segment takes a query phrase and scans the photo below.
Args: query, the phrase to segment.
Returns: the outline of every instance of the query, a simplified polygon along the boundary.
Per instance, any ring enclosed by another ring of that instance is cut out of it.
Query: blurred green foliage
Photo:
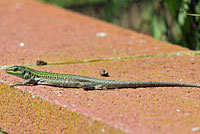
[[[43,0],[41,1],[50,3],[84,13],[84,9],[86,9],[85,13],[94,17],[96,17],[115,24],[124,26],[124,27],[136,30],[137,31],[146,33],[152,35],[155,39],[163,40],[183,46],[195,50],[200,50],[200,24],[199,26],[200,20],[200,16],[190,16],[186,14],[186,12],[191,13],[200,14],[200,0]],[[127,25],[123,25],[124,19],[127,19],[126,24]],[[91,8],[90,13],[88,13],[88,8]]]
[[[179,44],[185,47],[187,47],[191,49],[198,50],[200,49],[200,45],[199,40],[200,42],[200,36],[199,17],[189,16],[185,13],[187,12],[192,13],[199,13],[200,4],[200,0],[175,0],[177,1],[171,0],[162,0],[156,1],[158,0],[152,0],[154,1],[154,5],[157,4],[157,6],[154,6],[153,11],[154,15],[152,16],[153,20],[151,21],[152,27],[151,29],[153,37],[157,38],[158,39],[162,39],[163,36],[165,41],[166,40],[173,43]],[[154,22],[154,18],[156,19]]]
[[[69,8],[77,6],[78,7],[79,6],[83,6],[89,4],[94,5],[92,4],[97,4],[108,1],[106,0],[43,0],[41,1],[45,2],[57,5],[65,8]]]

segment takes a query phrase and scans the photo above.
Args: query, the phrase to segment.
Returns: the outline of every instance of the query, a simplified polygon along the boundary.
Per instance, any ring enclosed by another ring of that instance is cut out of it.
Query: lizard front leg
[[[19,86],[23,86],[28,84],[31,83],[32,79],[27,79],[29,80],[25,80],[25,81],[21,83],[17,83],[10,85],[10,87]]]

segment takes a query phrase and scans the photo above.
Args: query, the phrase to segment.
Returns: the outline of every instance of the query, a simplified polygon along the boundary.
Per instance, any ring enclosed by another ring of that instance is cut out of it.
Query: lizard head
[[[23,78],[24,78],[25,71],[25,67],[21,66],[13,65],[15,66],[13,66],[6,68],[6,73],[17,76]]]

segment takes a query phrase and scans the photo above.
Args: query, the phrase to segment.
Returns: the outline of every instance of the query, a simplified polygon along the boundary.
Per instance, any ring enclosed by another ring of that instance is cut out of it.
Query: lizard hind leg
[[[85,90],[98,90],[107,89],[107,88],[101,85],[92,84],[87,82],[85,82],[81,84],[81,88],[83,88]]]
[[[101,85],[95,85],[95,89],[98,90],[107,90],[107,88],[105,86]]]
[[[83,84],[82,82],[80,87],[87,91],[90,90],[94,90],[95,89],[94,85],[93,85],[89,83],[85,82]]]

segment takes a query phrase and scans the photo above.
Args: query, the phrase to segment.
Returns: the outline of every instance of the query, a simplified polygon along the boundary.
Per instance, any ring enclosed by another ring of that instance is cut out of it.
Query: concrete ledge
[[[1,108],[0,117],[0,121],[1,129],[9,133],[47,133],[71,133],[69,134],[76,133],[91,134],[98,133],[96,134],[105,133],[113,133],[120,134],[124,132],[113,128],[107,125],[100,121],[92,119],[86,116],[67,110],[67,108],[59,106],[55,104],[52,104],[39,97],[38,97],[27,92],[24,92],[19,89],[14,88],[10,88],[6,85],[1,83],[0,86],[0,110]]]

